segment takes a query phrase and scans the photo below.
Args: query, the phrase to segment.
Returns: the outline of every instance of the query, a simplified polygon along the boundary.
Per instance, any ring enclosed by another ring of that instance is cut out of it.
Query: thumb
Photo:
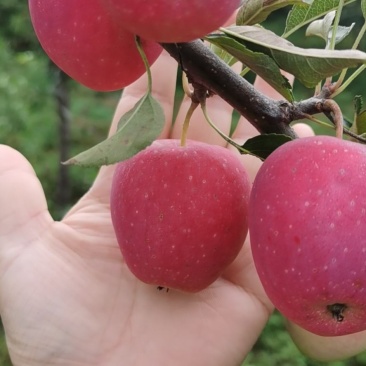
[[[22,246],[38,238],[43,231],[53,222],[48,212],[45,196],[41,185],[30,163],[17,151],[5,145],[0,145],[0,252],[1,256],[8,248],[15,249],[14,245],[17,246]]]

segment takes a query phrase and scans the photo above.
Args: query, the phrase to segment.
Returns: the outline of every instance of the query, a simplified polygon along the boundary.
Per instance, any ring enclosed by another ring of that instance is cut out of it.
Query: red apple
[[[186,0],[182,1],[162,0],[147,1],[145,0],[106,0],[124,27],[133,33],[145,38],[153,41],[169,43],[186,42],[203,37],[223,25],[240,5],[240,0]]]
[[[233,261],[241,249],[247,234],[247,213],[250,190],[250,185],[246,172],[237,156],[225,148],[199,142],[189,141],[185,147],[181,147],[179,140],[159,140],[132,158],[117,165],[113,181],[111,195],[111,214],[116,236],[126,263],[134,275],[143,282],[161,287],[176,289],[189,292],[196,292],[205,288],[215,281],[229,264]]]
[[[114,17],[99,1],[81,0],[29,0],[31,19],[37,36],[43,48],[52,61],[71,77],[87,87],[100,91],[108,91],[120,89],[130,84],[140,77],[145,71],[145,67],[136,47],[133,34],[127,31],[116,22]],[[151,64],[155,61],[163,49],[156,43],[143,41],[143,47]]]
[[[285,317],[307,330],[322,336],[338,336],[366,330],[366,146],[328,136],[316,136],[292,141],[279,148],[266,159],[256,177],[251,194],[249,214],[249,229],[254,260],[260,278],[267,294],[273,303]]]

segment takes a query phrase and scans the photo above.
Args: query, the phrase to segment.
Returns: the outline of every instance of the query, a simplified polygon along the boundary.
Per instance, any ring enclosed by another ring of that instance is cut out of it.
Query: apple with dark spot
[[[146,69],[135,43],[135,36],[130,32],[124,29],[111,11],[99,1],[81,0],[29,0],[30,15],[37,37],[46,53],[53,62],[68,75],[80,83],[92,89],[100,91],[109,91],[121,89],[135,81],[145,73]],[[142,45],[151,65],[163,50],[157,43],[142,40]]]
[[[113,179],[111,194],[111,215],[117,239],[127,266],[136,277],[147,284],[189,292],[198,292],[213,283],[236,257],[242,247],[247,234],[247,213],[251,186],[246,172],[237,155],[225,148],[189,140],[185,146],[181,146],[179,140],[157,140],[153,144],[130,159],[117,164]]]
[[[285,144],[276,150],[265,160],[254,181],[250,202],[249,217],[249,230],[254,261],[261,281],[267,294],[275,306],[285,317],[307,330],[321,336],[339,336],[366,330],[366,146],[356,143],[328,136],[316,136],[293,140]]]

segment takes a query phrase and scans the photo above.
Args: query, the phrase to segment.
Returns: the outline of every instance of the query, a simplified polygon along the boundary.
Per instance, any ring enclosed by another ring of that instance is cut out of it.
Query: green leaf
[[[317,36],[325,40],[326,44],[326,48],[329,48],[333,35],[333,28],[332,24],[336,15],[336,11],[330,11],[324,18],[311,22],[308,27],[306,31],[306,36]],[[338,26],[336,30],[335,39],[335,45],[339,43],[350,34],[355,24],[356,23],[352,23],[349,27],[343,26]]]
[[[285,98],[289,101],[293,101],[294,97],[292,93],[292,89],[291,85],[285,77],[281,73],[280,69],[274,60],[270,57],[263,53],[252,51],[245,46],[245,44],[239,42],[231,37],[223,35],[210,35],[208,41],[217,45],[240,61],[258,75],[262,77],[266,81]]]
[[[319,82],[327,77],[334,76],[345,68],[357,67],[362,64],[366,63],[366,53],[356,50],[334,50],[312,49],[305,49],[297,47],[288,41],[268,30],[255,26],[243,26],[239,27],[230,27],[223,30],[227,37],[230,37],[254,52],[265,54],[274,60],[280,69],[284,70],[292,74],[305,86],[311,88],[316,86]],[[239,58],[239,53],[242,52],[244,59],[246,54],[237,47],[235,57]],[[216,35],[211,35],[206,38],[210,41]],[[218,44],[221,42],[216,38],[214,43]]]
[[[363,100],[362,96],[359,95],[354,97],[355,120],[355,122],[353,128],[353,132],[357,134],[358,135],[362,135],[366,134],[366,110],[363,110]]]
[[[363,135],[366,134],[366,109],[356,116],[356,122],[357,132],[355,132],[359,135]]]
[[[327,42],[329,37],[329,33],[331,32],[333,22],[336,15],[336,11],[332,11],[327,14],[324,18],[316,20],[310,23],[306,31],[306,36],[316,36],[320,37],[326,41]]]
[[[366,132],[366,112],[363,108],[363,99],[361,95],[356,95],[353,100],[354,110],[354,120],[350,125],[345,127],[349,127],[351,131],[357,135],[364,135]]]
[[[223,61],[227,64],[227,65],[232,66],[238,61],[235,57],[224,50],[223,48],[219,47],[212,43],[210,46],[211,50]]]
[[[361,7],[363,16],[366,20],[366,0],[361,0]]]
[[[289,13],[286,21],[286,25],[284,33],[284,37],[287,38],[291,34],[303,26],[315,20],[333,10],[337,9],[339,4],[339,0],[315,0],[309,4],[301,4],[295,5]],[[358,0],[345,0],[345,4],[349,4],[354,2]]]
[[[150,93],[148,93],[139,100],[133,108],[122,117],[118,125],[118,129],[116,133],[107,139],[91,148],[66,161],[65,164],[76,165],[87,167],[91,166],[96,167],[112,164],[128,159],[151,144],[160,134],[163,128],[165,119],[163,110],[160,104],[154,99]]]
[[[354,122],[346,117],[343,117],[343,126],[348,129],[352,129],[353,123]],[[354,132],[353,130],[352,132]]]
[[[356,114],[360,114],[362,110],[363,106],[363,99],[361,95],[356,95],[354,98],[354,106],[355,112]]]
[[[262,160],[264,160],[276,149],[282,145],[292,140],[289,136],[278,134],[262,134],[247,140],[242,147],[245,150],[252,155],[256,156]]]
[[[289,5],[299,4],[303,3],[303,0],[244,0],[241,7],[237,13],[236,24],[239,25],[251,25],[263,22],[274,11],[282,8]]]

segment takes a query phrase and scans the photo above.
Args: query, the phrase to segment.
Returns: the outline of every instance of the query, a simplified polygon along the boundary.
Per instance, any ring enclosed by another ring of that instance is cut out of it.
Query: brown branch
[[[236,73],[199,40],[187,43],[173,44],[161,44],[168,52],[182,67],[190,79],[206,88],[210,91],[218,95],[227,102],[242,115],[247,118],[260,133],[274,133],[285,134],[294,138],[296,137],[295,133],[289,124],[288,111],[289,103],[285,101],[276,101],[267,97],[258,91],[246,80]]]
[[[275,133],[288,135],[293,138],[297,137],[290,125],[294,121],[306,118],[310,115],[323,113],[339,128],[336,134],[340,136],[342,113],[337,103],[330,99],[331,89],[329,85],[325,85],[320,94],[303,101],[292,103],[285,100],[279,101],[269,98],[255,89],[253,85],[236,73],[199,40],[187,43],[173,44],[162,44],[163,48],[179,63],[188,76],[191,82],[201,86],[210,92],[218,95],[235,109],[243,116],[262,134]],[[344,128],[344,133],[364,143],[366,139],[356,135]]]

